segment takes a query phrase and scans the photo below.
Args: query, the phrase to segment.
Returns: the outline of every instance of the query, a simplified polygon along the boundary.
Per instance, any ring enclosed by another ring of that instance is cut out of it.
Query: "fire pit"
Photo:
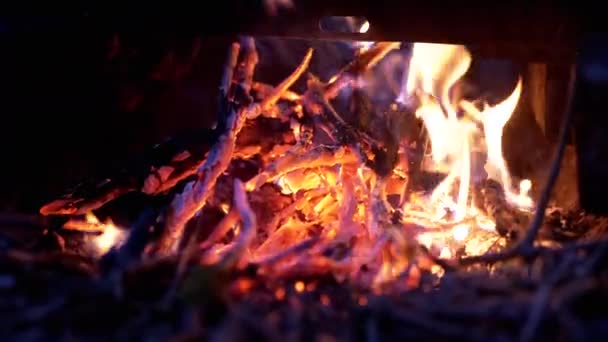
[[[219,89],[200,96],[217,97],[217,116],[207,114],[213,125],[180,133],[104,174],[86,179],[40,206],[39,216],[5,213],[0,229],[4,244],[0,259],[7,272],[0,275],[6,326],[0,331],[13,338],[147,338],[304,339],[456,338],[465,340],[558,338],[583,339],[601,331],[608,315],[601,305],[605,295],[606,218],[583,211],[590,198],[579,195],[577,175],[588,169],[587,146],[570,137],[579,74],[575,65],[576,22],[566,21],[553,10],[546,23],[561,23],[563,44],[555,49],[541,38],[552,26],[541,26],[525,40],[518,29],[480,33],[464,30],[434,35],[422,29],[411,32],[412,41],[402,42],[392,24],[374,26],[375,19],[393,23],[390,17],[356,2],[347,7],[354,16],[326,16],[341,11],[337,4],[326,13],[323,6],[279,1],[265,3],[275,19],[250,21],[234,6],[238,38],[196,41],[187,54],[166,53],[146,79],[182,85],[194,72],[199,52],[207,48],[227,55],[222,64],[206,66],[220,74]],[[106,59],[116,61],[121,54],[134,55],[117,34],[111,37]],[[122,112],[136,112],[146,100],[135,89],[120,106]]]

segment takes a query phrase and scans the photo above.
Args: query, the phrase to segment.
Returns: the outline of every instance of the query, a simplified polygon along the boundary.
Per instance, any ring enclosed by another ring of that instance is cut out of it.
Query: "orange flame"
[[[112,221],[108,219],[103,225],[103,232],[99,235],[89,237],[93,247],[96,254],[101,255],[105,254],[113,247],[120,244],[125,239],[127,235],[125,231],[121,229],[114,225]],[[86,222],[97,224],[101,223],[97,217],[91,212],[87,212],[85,216]]]

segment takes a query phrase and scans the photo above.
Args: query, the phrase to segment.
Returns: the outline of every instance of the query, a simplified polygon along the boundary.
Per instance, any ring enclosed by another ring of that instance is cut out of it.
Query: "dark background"
[[[204,37],[193,32],[168,33],[118,32],[91,24],[83,24],[72,29],[51,25],[41,29],[4,31],[0,36],[0,77],[2,84],[0,95],[0,111],[2,119],[0,138],[2,204],[6,210],[36,211],[40,204],[81,179],[98,173],[102,175],[111,167],[170,136],[209,125],[214,120],[216,103],[215,90],[219,82],[220,67],[226,54],[226,39]]]
[[[40,205],[80,179],[98,174],[104,175],[108,168],[119,165],[127,158],[168,137],[209,125],[215,118],[216,90],[227,46],[234,38],[233,33],[242,29],[255,20],[259,9],[255,1],[238,1],[241,15],[232,22],[233,1],[225,1],[212,11],[199,12],[194,9],[156,8],[153,15],[138,15],[144,7],[114,8],[109,4],[102,8],[74,8],[60,16],[54,15],[0,16],[0,161],[0,204],[3,210],[12,210],[36,212]],[[608,201],[602,200],[608,191],[608,122],[606,111],[606,93],[608,89],[608,40],[605,35],[579,38],[577,45],[580,76],[578,82],[575,135],[578,150],[582,204],[597,211],[607,211]],[[583,30],[607,31],[599,13],[583,2],[573,14],[588,13]],[[558,51],[565,50],[559,43],[553,43]],[[541,17],[537,17],[536,27],[542,26]],[[361,1],[357,1],[358,9],[365,9]],[[543,53],[551,50],[544,46]]]

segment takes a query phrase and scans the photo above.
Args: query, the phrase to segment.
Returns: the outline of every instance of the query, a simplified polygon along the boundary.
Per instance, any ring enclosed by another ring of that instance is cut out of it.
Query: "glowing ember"
[[[300,281],[297,281],[294,285],[294,289],[299,293],[303,292],[305,290],[305,286],[304,282]]]
[[[101,223],[97,217],[92,213],[90,212],[86,214],[86,222],[94,224],[101,224],[103,227],[102,233],[100,235],[96,235],[90,236],[89,240],[94,250],[97,255],[102,255],[106,253],[113,247],[119,245],[123,242],[127,235],[125,231],[120,229],[113,224],[111,220],[109,220],[105,223]]]

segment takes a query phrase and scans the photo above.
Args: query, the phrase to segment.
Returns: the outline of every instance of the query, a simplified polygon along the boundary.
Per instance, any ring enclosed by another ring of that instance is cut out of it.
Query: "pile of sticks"
[[[304,167],[364,163],[380,174],[386,172],[368,157],[386,150],[385,144],[346,123],[328,102],[399,44],[379,43],[357,57],[326,84],[309,74],[306,93],[298,94],[289,89],[305,73],[314,52],[310,49],[294,72],[276,87],[252,81],[258,59],[254,40],[247,37],[231,46],[220,88],[220,111],[216,128],[182,142],[162,144],[138,174],[125,169],[109,180],[79,186],[41,209],[41,214],[78,216],[100,208],[118,197],[133,191],[167,199],[161,205],[149,207],[132,226],[128,240],[99,260],[86,256],[70,246],[75,238],[63,230],[48,229],[48,224],[37,219],[12,220],[9,225],[27,224],[41,229],[36,244],[3,243],[0,261],[8,271],[0,276],[0,291],[7,294],[0,304],[4,309],[2,334],[16,338],[107,337],[125,339],[145,333],[151,338],[190,337],[242,339],[253,336],[267,339],[304,338],[365,339],[443,337],[469,340],[510,339],[533,340],[540,336],[558,337],[562,333],[573,339],[584,339],[600,328],[583,316],[588,314],[601,323],[608,319],[605,306],[588,310],[583,303],[604,298],[608,240],[605,235],[606,220],[585,215],[587,228],[581,229],[581,223],[564,226],[565,213],[555,212],[553,219],[542,224],[555,176],[551,175],[533,216],[524,216],[508,210],[490,183],[478,189],[481,205],[504,229],[504,236],[514,232],[516,236],[508,249],[484,255],[446,260],[438,259],[428,252],[428,257],[445,271],[442,280],[424,271],[413,289],[402,291],[409,276],[383,285],[378,293],[348,281],[337,282],[327,265],[321,265],[313,275],[295,271],[276,278],[270,265],[316,246],[319,238],[312,236],[291,247],[251,263],[244,257],[265,224],[263,220],[280,220],[316,195],[310,190],[306,196],[296,196],[280,206],[279,214],[270,218],[260,215],[259,202],[270,201],[263,192],[264,185],[291,171]],[[260,144],[243,144],[248,123],[265,118],[279,118],[302,113],[286,112],[278,105],[281,100],[297,104],[291,108],[320,118],[314,123],[334,139],[334,145],[311,147],[311,136],[304,124],[297,140],[277,139],[280,143],[262,154]],[[209,217],[206,212],[228,202],[232,204],[209,232],[196,225],[191,232],[187,227],[199,216]],[[234,159],[246,160],[259,155],[261,171],[244,183],[237,178]],[[238,221],[241,227],[227,250],[217,253],[209,248],[224,238]],[[100,229],[80,222],[67,221],[74,230]],[[545,247],[549,235],[561,248]],[[36,296],[43,283],[48,295]],[[281,153],[281,158],[266,157]]]

